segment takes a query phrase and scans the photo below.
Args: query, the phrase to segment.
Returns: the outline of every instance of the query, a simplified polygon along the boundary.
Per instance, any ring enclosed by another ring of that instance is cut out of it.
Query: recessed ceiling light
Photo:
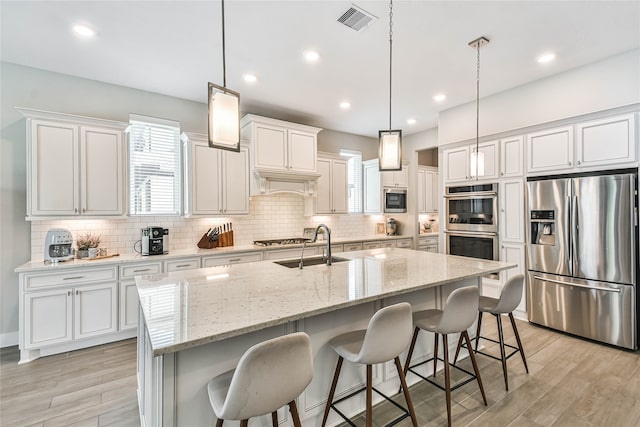
[[[352,106],[351,105],[348,101],[344,101],[340,103],[340,107],[343,109],[348,109]]]
[[[553,61],[556,57],[557,56],[553,53],[545,53],[537,58],[537,62],[542,63],[547,63]]]
[[[433,96],[433,100],[437,102],[441,102],[445,100],[446,99],[446,95],[442,93],[440,93]]]
[[[415,118],[411,118],[407,120],[407,124],[412,125],[414,125],[416,123],[416,119]]]
[[[73,27],[74,32],[78,35],[85,37],[93,37],[95,34],[95,30],[88,26],[83,24],[78,24]]]
[[[317,52],[313,51],[306,51],[304,54],[305,59],[310,62],[315,62],[319,60],[320,56]]]
[[[245,74],[243,77],[245,82],[250,83],[254,83],[257,81],[257,77],[255,75],[251,74]]]

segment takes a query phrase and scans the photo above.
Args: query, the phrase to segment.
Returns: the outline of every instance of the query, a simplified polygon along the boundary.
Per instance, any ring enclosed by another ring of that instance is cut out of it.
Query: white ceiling
[[[475,100],[476,52],[467,43],[483,35],[492,41],[481,49],[481,96],[495,93],[640,47],[640,1],[394,1],[393,128],[402,128],[406,135],[437,126],[437,112]],[[379,19],[359,33],[336,22],[353,2],[347,1],[225,1],[226,28],[227,86],[241,92],[241,110],[357,134],[377,136],[377,131],[388,127],[388,1],[352,1]],[[207,81],[222,84],[220,1],[1,1],[1,60],[206,103]],[[93,40],[81,40],[70,31],[73,23],[86,22],[98,31]],[[307,64],[301,54],[308,49],[316,49],[322,57],[317,64]],[[558,58],[551,64],[539,65],[535,57],[546,51],[554,51]],[[242,80],[243,73],[256,73],[258,82],[250,86]],[[437,92],[447,93],[447,101],[438,104],[431,99]],[[353,105],[347,112],[340,109],[338,104],[345,99]],[[412,127],[405,123],[410,116],[418,121]]]

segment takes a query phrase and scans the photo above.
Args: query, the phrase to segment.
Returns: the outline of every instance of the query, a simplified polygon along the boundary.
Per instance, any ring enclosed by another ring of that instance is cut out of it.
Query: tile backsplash
[[[101,236],[101,247],[107,248],[110,253],[134,253],[134,245],[140,238],[140,229],[147,226],[160,226],[169,229],[170,235],[169,251],[194,248],[200,238],[210,227],[229,222],[233,223],[235,245],[245,245],[259,239],[301,237],[305,227],[313,227],[324,222],[332,231],[332,237],[367,236],[375,234],[377,224],[385,221],[384,215],[364,215],[304,216],[304,198],[296,194],[282,194],[251,197],[250,202],[250,214],[241,216],[220,218],[185,218],[173,216],[135,216],[122,219],[86,219],[42,221],[32,221],[31,226],[31,259],[36,260],[43,258],[45,234],[50,228],[67,228],[75,238],[81,233],[91,232]],[[393,215],[402,224],[406,215]]]

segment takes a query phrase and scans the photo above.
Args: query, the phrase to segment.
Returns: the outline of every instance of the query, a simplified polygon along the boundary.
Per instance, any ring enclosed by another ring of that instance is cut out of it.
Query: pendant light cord
[[[394,1],[390,0],[389,11],[389,125],[388,129],[391,130],[392,122],[392,44],[393,28],[392,30],[393,25],[392,21],[393,13],[393,2]]]
[[[226,62],[225,39],[225,17],[224,4],[224,0],[221,0],[222,20],[222,53],[223,75],[223,87],[227,88],[226,87]]]
[[[479,178],[479,101],[480,79],[480,41],[477,44],[477,68],[476,91],[476,157],[476,180],[480,179]]]

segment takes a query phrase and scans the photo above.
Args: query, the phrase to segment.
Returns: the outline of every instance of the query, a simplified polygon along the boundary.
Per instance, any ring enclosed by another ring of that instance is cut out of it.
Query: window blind
[[[131,115],[129,131],[129,181],[130,189],[129,194],[130,200],[129,207],[131,215],[179,215],[181,210],[180,202],[181,198],[180,187],[180,128],[178,122],[135,115]]]
[[[348,157],[348,162],[347,167],[348,171],[347,176],[348,200],[348,213],[362,213],[362,195],[363,191],[362,174],[362,157],[361,152],[352,150],[340,149],[340,155],[343,156]]]

